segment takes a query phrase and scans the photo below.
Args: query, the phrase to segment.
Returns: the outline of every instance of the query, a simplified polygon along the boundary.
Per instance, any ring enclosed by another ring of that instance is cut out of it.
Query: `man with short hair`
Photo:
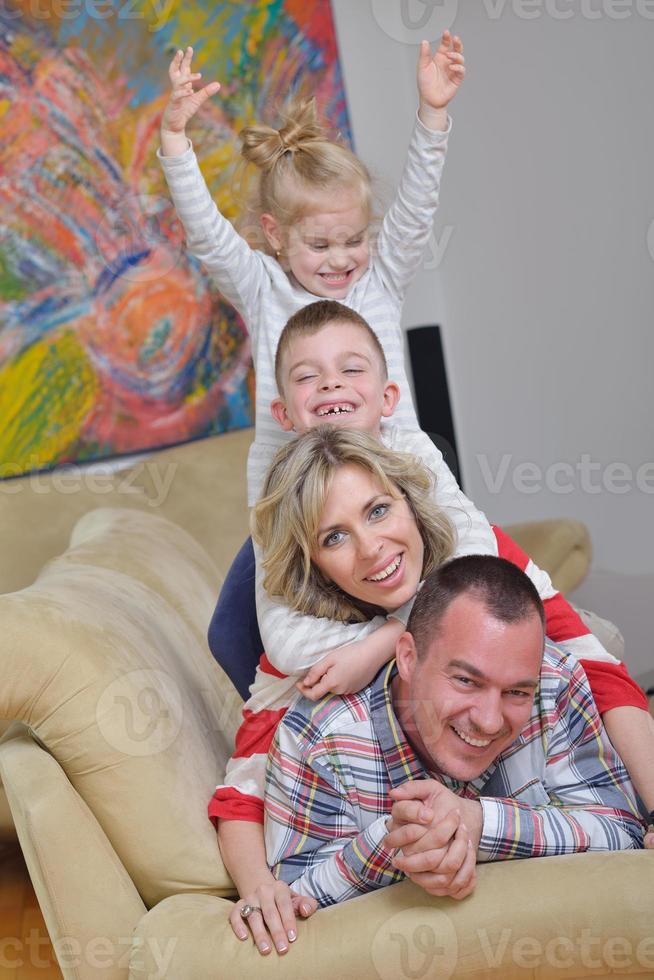
[[[407,629],[398,642],[396,660],[384,666],[372,683],[357,694],[329,697],[317,703],[299,699],[280,723],[269,757],[265,799],[267,855],[274,873],[299,893],[314,895],[323,907],[409,877],[431,894],[463,898],[475,888],[475,864],[480,861],[642,847],[643,831],[629,778],[605,733],[584,673],[576,660],[544,640],[542,603],[531,581],[515,565],[496,557],[474,555],[455,559],[433,572],[417,595]]]

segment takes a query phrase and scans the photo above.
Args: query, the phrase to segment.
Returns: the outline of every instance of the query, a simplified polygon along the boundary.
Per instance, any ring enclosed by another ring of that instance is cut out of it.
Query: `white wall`
[[[434,39],[447,25],[464,39],[469,76],[452,109],[455,120],[435,240],[449,241],[438,269],[422,270],[407,304],[405,323],[442,322],[466,489],[494,521],[505,522],[564,515],[581,518],[590,527],[595,549],[594,570],[576,598],[619,623],[627,639],[628,663],[636,674],[654,673],[654,391],[654,130],[652,126],[654,3],[644,0],[332,0],[357,150],[388,183],[398,179],[415,107],[414,64],[421,35]],[[491,484],[504,457],[506,471],[498,489]],[[528,462],[540,470],[520,470]]]

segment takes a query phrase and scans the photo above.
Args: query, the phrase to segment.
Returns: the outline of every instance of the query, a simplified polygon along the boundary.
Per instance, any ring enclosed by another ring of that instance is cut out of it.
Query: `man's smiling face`
[[[378,435],[380,418],[391,416],[399,397],[399,387],[385,379],[385,368],[379,354],[365,329],[352,323],[335,321],[328,323],[312,335],[298,336],[291,341],[283,356],[281,372],[283,385],[281,397],[273,401],[271,408],[274,417],[285,430],[303,433],[321,424],[330,423]]]
[[[444,614],[437,632],[420,660],[411,635],[407,633],[398,641],[397,659],[400,676],[394,690],[395,708],[405,733],[426,767],[461,781],[468,781],[480,775],[515,741],[529,719],[540,673],[544,641],[542,624],[536,612],[521,621],[506,624],[496,619],[479,597],[468,591],[454,599]]]

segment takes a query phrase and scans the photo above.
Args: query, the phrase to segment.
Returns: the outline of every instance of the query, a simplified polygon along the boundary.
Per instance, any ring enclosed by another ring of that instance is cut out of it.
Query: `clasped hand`
[[[471,895],[476,883],[476,870],[477,848],[481,830],[482,817],[480,803],[457,796],[435,780],[411,780],[390,791],[393,804],[384,845],[388,849],[401,849],[393,860],[394,866],[432,896],[446,896],[459,900]]]

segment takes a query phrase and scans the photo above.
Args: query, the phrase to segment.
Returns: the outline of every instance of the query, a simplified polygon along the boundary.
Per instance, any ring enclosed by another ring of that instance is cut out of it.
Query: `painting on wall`
[[[0,478],[171,445],[251,424],[253,390],[249,344],[244,325],[188,252],[156,156],[160,117],[168,96],[167,66],[176,48],[194,45],[194,70],[222,82],[221,90],[188,127],[205,177],[220,209],[233,221],[240,211],[237,132],[252,121],[269,120],[292,90],[315,95],[330,125],[346,139],[350,137],[330,0],[15,0],[0,1]]]

